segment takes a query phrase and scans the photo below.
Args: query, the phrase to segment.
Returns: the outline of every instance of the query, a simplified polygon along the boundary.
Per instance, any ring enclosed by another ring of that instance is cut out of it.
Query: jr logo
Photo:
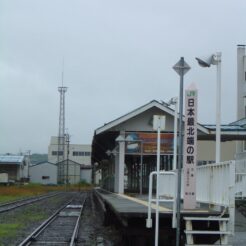
[[[187,91],[187,96],[189,97],[196,96],[196,91]]]

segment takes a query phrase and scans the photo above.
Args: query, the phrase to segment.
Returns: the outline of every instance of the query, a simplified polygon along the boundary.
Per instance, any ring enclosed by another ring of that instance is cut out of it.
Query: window
[[[63,151],[52,151],[52,155],[57,156],[57,154],[58,152],[60,157],[61,156],[63,155]]]
[[[51,177],[49,176],[42,176],[42,179],[49,179]]]
[[[85,152],[85,156],[90,156],[92,154],[89,152]]]
[[[91,154],[91,152],[88,152],[84,151],[86,152],[82,151],[73,151],[73,156],[90,156]]]
[[[73,156],[81,156],[81,152],[77,151],[73,151]]]

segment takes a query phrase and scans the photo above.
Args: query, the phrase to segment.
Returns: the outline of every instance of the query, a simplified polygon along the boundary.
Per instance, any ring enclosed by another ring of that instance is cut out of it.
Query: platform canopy
[[[120,117],[103,125],[95,130],[93,139],[92,148],[92,163],[99,162],[103,160],[108,158],[107,153],[108,151],[112,151],[116,146],[115,140],[119,135],[121,131],[128,132],[136,132],[153,133],[153,115],[166,115],[166,126],[165,133],[173,133],[174,117],[175,112],[172,108],[168,107],[166,103],[154,100]],[[199,135],[205,135],[209,134],[209,130],[200,124],[198,124]]]
[[[174,118],[175,113],[173,109],[169,107],[166,103],[153,100],[148,103],[118,118],[107,123],[100,127],[95,130],[93,139],[92,148],[92,163],[99,162],[107,158],[107,151],[112,151],[116,146],[115,140],[119,135],[121,131],[128,132],[153,132],[153,115],[166,115],[166,126],[165,133],[173,133]],[[231,123],[227,125],[221,125],[221,141],[246,140],[246,119],[242,119],[242,120]],[[203,125],[198,122],[198,140],[215,140],[216,125]],[[183,120],[184,122],[184,115]]]

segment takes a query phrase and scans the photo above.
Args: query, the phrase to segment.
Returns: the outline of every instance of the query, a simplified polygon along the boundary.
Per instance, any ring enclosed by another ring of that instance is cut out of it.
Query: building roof
[[[165,112],[169,114],[174,117],[175,115],[175,111],[169,107],[166,103],[163,102],[161,103],[155,100],[153,100],[148,103],[126,114],[116,119],[105,124],[103,125],[105,126],[100,127],[95,130],[95,135],[97,135],[103,132],[107,131],[116,126],[138,115],[142,113],[151,108],[156,107]],[[204,133],[208,133],[208,131],[205,127],[200,124],[198,124],[198,130],[199,130]],[[184,121],[184,116],[183,119]]]
[[[242,119],[236,121],[229,124],[230,125],[235,125],[243,127],[246,127],[246,118],[242,118]]]
[[[220,132],[221,130],[220,136],[221,134],[221,141],[243,140],[246,140],[246,128],[242,126],[231,123],[232,124],[225,125],[221,125]],[[200,140],[211,140],[215,139],[216,131],[216,125],[212,124],[205,124],[207,125],[202,125],[207,128],[209,132],[209,134],[201,136],[199,136]]]
[[[54,163],[52,163],[47,161],[44,161],[30,165],[30,167],[38,166],[39,165],[48,164],[56,166],[58,166]]]
[[[221,125],[221,132],[245,132],[246,130],[246,128],[239,125],[235,125],[230,124],[226,125]],[[202,125],[207,128],[211,131],[215,131],[216,129],[216,125]]]
[[[92,169],[92,166],[91,165],[81,164],[80,167],[80,169]]]
[[[16,164],[20,165],[24,160],[25,157],[24,156],[14,155],[0,155],[0,164]]]

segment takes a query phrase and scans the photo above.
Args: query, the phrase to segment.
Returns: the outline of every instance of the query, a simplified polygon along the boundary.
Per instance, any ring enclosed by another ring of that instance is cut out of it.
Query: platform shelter
[[[157,135],[153,128],[153,115],[161,115],[165,116],[165,129],[161,134],[161,170],[171,170],[173,167],[174,120],[175,114],[174,110],[165,103],[154,100],[118,118],[103,125],[95,130],[92,146],[92,163],[94,171],[100,170],[101,174],[101,179],[100,184],[102,188],[119,193],[130,192],[147,192],[149,179],[149,174],[156,169],[156,143]],[[215,127],[212,125],[206,125],[198,124],[198,155],[197,159],[199,165],[210,163],[214,163],[215,157]],[[231,125],[221,126],[221,161],[233,160],[236,152],[236,140],[245,140],[246,132],[244,127]]]

